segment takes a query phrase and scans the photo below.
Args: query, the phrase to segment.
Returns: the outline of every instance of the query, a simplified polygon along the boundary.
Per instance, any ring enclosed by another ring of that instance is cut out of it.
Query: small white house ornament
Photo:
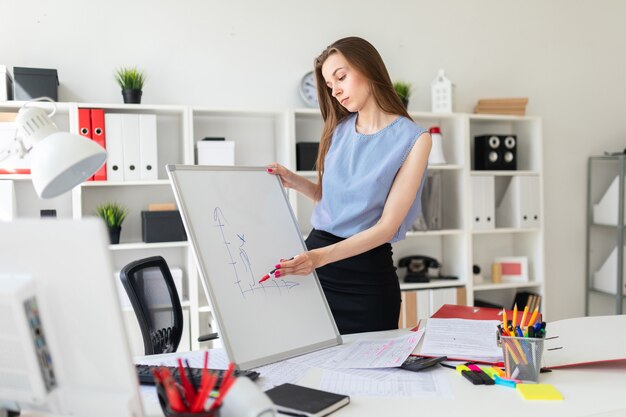
[[[444,70],[440,69],[437,76],[431,84],[431,108],[432,112],[443,113],[449,113],[453,112],[453,83],[447,78],[445,76]]]

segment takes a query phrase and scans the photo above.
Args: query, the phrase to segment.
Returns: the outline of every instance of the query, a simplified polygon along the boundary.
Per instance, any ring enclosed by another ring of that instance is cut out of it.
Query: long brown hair
[[[318,176],[316,195],[321,200],[322,192],[322,177],[324,173],[324,161],[331,144],[332,135],[338,123],[350,115],[349,111],[338,102],[332,95],[332,89],[328,87],[322,73],[322,67],[327,58],[334,53],[341,53],[354,69],[364,76],[369,82],[372,94],[379,108],[386,113],[400,115],[410,118],[403,104],[395,91],[390,77],[381,56],[371,43],[359,37],[348,37],[337,40],[327,47],[314,61],[314,69],[317,88],[318,100],[324,123],[316,164]]]

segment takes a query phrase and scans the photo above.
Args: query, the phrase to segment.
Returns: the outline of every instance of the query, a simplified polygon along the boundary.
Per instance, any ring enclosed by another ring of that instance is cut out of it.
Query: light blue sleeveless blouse
[[[311,219],[313,227],[340,237],[346,238],[371,227],[380,219],[390,189],[397,173],[418,138],[427,130],[402,115],[380,131],[370,135],[357,133],[355,126],[357,113],[354,113],[338,124],[333,135],[331,145],[325,159],[325,170],[322,180],[322,198],[315,206]],[[414,201],[406,217],[390,242],[392,243],[403,239],[421,211],[421,196],[425,173]]]

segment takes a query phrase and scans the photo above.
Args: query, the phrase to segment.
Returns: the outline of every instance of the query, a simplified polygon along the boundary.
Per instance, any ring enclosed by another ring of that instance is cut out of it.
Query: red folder
[[[467,306],[444,304],[441,308],[434,313],[430,318],[452,318],[476,320],[495,320],[502,321],[502,309],[482,307]],[[523,308],[517,312],[518,325],[523,315]],[[513,310],[507,310],[507,319],[511,320],[513,316]],[[540,312],[535,321],[541,321],[542,319]],[[529,320],[533,312],[529,311],[526,320]]]
[[[92,140],[92,130],[91,113],[91,109],[79,108],[78,111],[78,128],[79,134]],[[87,181],[94,181],[94,176],[91,176]]]
[[[91,109],[91,117],[92,135],[92,139],[97,143],[103,148],[106,149],[105,130],[105,126],[104,109]],[[94,174],[94,180],[99,181],[103,181],[107,180],[107,176],[106,163]]]

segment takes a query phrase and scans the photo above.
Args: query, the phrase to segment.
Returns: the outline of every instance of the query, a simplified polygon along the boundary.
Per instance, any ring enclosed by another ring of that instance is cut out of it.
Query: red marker
[[[261,283],[265,281],[271,277],[275,277],[275,273],[280,269],[279,266],[281,265],[277,265],[277,267],[275,268],[267,274],[262,277],[259,281],[259,283]],[[295,257],[296,256],[289,258],[287,261],[293,260]]]

